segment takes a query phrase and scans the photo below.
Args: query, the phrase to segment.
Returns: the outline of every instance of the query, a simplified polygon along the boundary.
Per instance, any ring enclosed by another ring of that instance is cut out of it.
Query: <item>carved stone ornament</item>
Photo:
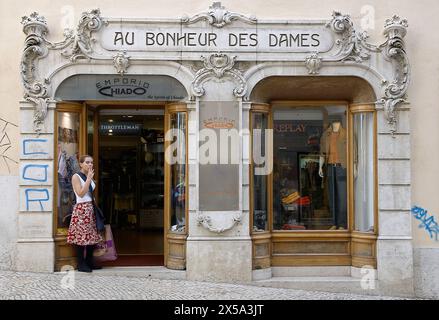
[[[100,17],[100,10],[96,9],[89,12],[83,13],[78,26],[76,36],[71,29],[66,29],[64,33],[65,40],[57,43],[52,43],[45,38],[49,31],[44,17],[35,12],[28,16],[22,17],[23,31],[26,35],[25,44],[21,64],[21,76],[24,89],[24,98],[35,105],[34,124],[34,130],[39,134],[47,114],[48,94],[48,88],[49,80],[45,79],[43,80],[38,78],[38,70],[37,61],[47,55],[49,50],[58,50],[66,49],[60,53],[73,62],[78,59],[83,58],[88,58],[89,54],[93,51],[91,45],[92,40],[91,33],[100,29],[103,23]]]
[[[34,122],[34,130],[39,134],[45,118],[47,114],[48,97],[47,80],[41,80],[36,76],[37,70],[36,61],[41,58],[47,55],[48,51],[46,46],[44,38],[48,31],[46,19],[35,12],[28,17],[26,16],[22,18],[23,31],[26,35],[25,44],[21,64],[21,76],[24,89],[24,99],[35,105]]]
[[[318,55],[318,53],[313,53],[305,59],[305,64],[308,70],[308,73],[311,74],[318,74],[322,64],[322,57],[321,59]]]
[[[99,9],[94,9],[93,11],[87,12],[82,13],[77,29],[76,35],[72,36],[73,32],[71,31],[65,34],[66,38],[65,42],[68,42],[67,48],[61,53],[64,57],[68,58],[73,61],[80,59],[88,58],[93,51],[92,46],[92,33],[100,30],[100,29],[105,22],[101,18]]]
[[[338,52],[333,56],[342,61],[352,61],[358,63],[362,63],[370,58],[372,53],[382,53],[387,61],[391,61],[394,67],[394,77],[391,81],[383,80],[383,97],[376,103],[384,105],[386,118],[390,128],[392,135],[397,131],[397,117],[396,110],[397,106],[406,101],[406,94],[410,80],[410,68],[403,38],[405,37],[407,31],[408,23],[406,19],[402,19],[396,15],[391,18],[386,20],[384,28],[384,34],[387,38],[386,42],[378,46],[367,43],[368,36],[366,32],[358,32],[354,29],[352,20],[349,15],[343,15],[338,12],[334,12],[331,21],[326,25],[334,32],[342,38],[336,40],[336,43],[339,47]]]
[[[325,26],[331,29],[335,33],[341,35],[341,39],[336,39],[336,45],[339,46],[339,51],[334,55],[342,61],[354,61],[360,63],[371,58],[370,52],[380,52],[381,48],[370,44],[366,41],[369,37],[367,32],[357,32],[355,29],[352,21],[350,15],[344,15],[339,12],[334,11],[332,15],[332,20]]]
[[[205,91],[202,85],[204,81],[211,77],[222,78],[225,76],[228,76],[234,79],[238,84],[238,85],[233,92],[236,97],[240,97],[244,96],[247,90],[246,82],[241,72],[234,68],[236,56],[231,57],[226,54],[222,53],[215,53],[207,57],[201,56],[204,66],[204,68],[200,69],[196,74],[192,83],[192,91],[195,96],[200,97],[204,95]]]
[[[242,218],[242,214],[240,213],[238,214],[232,218],[231,224],[229,226],[221,227],[217,227],[213,226],[212,220],[210,216],[199,214],[197,218],[198,225],[202,226],[208,230],[212,232],[220,234],[232,229],[236,225],[240,223],[241,223]]]
[[[117,73],[118,73],[122,76],[126,73],[129,66],[129,56],[126,55],[126,52],[120,52],[116,54],[113,59],[114,66],[116,69]]]
[[[205,13],[201,13],[196,15],[191,18],[186,16],[181,19],[183,23],[190,24],[197,22],[201,20],[208,20],[209,24],[215,26],[213,27],[221,28],[226,25],[231,23],[234,20],[238,20],[242,21],[246,23],[252,24],[256,23],[257,19],[253,16],[247,17],[243,15],[235,13],[230,12],[225,9],[225,7],[221,6],[221,2],[215,2],[209,7],[209,11]]]
[[[380,104],[384,104],[386,119],[390,127],[390,131],[393,135],[397,130],[397,120],[396,107],[400,104],[406,102],[406,95],[410,80],[410,67],[405,48],[404,38],[406,34],[408,26],[408,21],[396,15],[391,18],[386,20],[385,25],[384,34],[387,38],[385,45],[385,49],[384,53],[387,59],[391,60],[394,64],[395,73],[393,81],[389,83],[385,81],[384,96],[379,102]]]

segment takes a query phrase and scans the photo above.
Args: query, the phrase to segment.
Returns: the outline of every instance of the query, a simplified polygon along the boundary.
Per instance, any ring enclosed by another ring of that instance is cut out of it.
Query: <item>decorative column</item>
[[[405,50],[404,38],[408,24],[405,20],[396,16],[386,21],[384,33],[388,39],[384,46],[384,57],[393,63],[394,79],[384,84],[384,98],[377,103],[378,117],[378,187],[379,233],[377,245],[377,264],[379,285],[382,292],[408,294],[413,294],[413,251],[410,208],[411,210],[411,187],[410,164],[411,160],[409,106],[405,101],[405,96],[408,86],[410,77],[408,61]]]
[[[45,57],[48,51],[44,37],[48,32],[45,18],[33,12],[29,17],[22,17],[23,30],[26,35],[25,44],[21,65],[21,74],[24,91],[24,100],[20,104],[20,134],[19,191],[18,236],[16,254],[16,267],[17,271],[50,272],[54,270],[53,214],[53,203],[54,115],[55,103],[49,100],[48,93],[47,81],[40,79],[38,75],[38,60]]]
[[[190,214],[189,236],[187,240],[187,278],[193,280],[224,281],[251,281],[251,240],[249,236],[248,199],[248,184],[243,188],[244,169],[242,157],[248,157],[248,152],[241,153],[243,149],[248,150],[248,141],[241,137],[240,133],[244,126],[248,126],[248,109],[245,121],[243,117],[242,97],[246,92],[246,83],[241,72],[236,67],[236,57],[221,53],[215,53],[201,59],[205,66],[196,73],[192,86],[198,112],[197,122],[191,126],[198,129],[195,133],[190,129],[190,148],[197,151],[195,155],[190,152],[190,161],[197,159],[197,165],[191,164],[191,174],[197,173],[196,181],[198,189],[196,195],[191,195],[191,199],[196,199],[196,203],[190,207]],[[195,146],[191,145],[195,138]],[[229,155],[224,157],[225,152]],[[247,171],[245,175],[248,179]]]

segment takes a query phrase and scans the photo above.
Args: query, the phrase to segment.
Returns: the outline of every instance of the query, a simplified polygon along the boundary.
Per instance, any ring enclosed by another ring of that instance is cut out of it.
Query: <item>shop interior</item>
[[[273,201],[274,219],[273,229],[281,230],[345,230],[347,226],[347,200],[346,177],[346,165],[342,158],[346,158],[347,145],[345,132],[347,127],[346,110],[345,106],[324,106],[326,107],[288,108],[282,108],[274,110],[274,158]],[[329,151],[335,157],[334,161],[343,163],[331,164],[331,158],[321,157]],[[333,167],[337,170],[332,172],[327,171]],[[334,132],[336,124],[338,132]]]
[[[105,266],[154,265],[163,265],[164,241],[164,110],[123,110],[100,110],[99,120],[99,203],[106,215],[106,220],[111,226],[118,257],[117,261],[105,262]]]

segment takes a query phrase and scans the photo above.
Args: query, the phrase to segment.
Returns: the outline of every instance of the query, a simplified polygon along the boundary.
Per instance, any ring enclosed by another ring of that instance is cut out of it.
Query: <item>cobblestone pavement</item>
[[[200,282],[177,280],[164,280],[145,278],[139,278],[123,276],[105,276],[73,272],[69,274],[59,274],[20,273],[5,271],[0,271],[0,300],[81,300],[177,300],[378,300],[395,300],[400,299],[395,297],[357,295],[353,294],[332,293],[261,287],[245,285]]]

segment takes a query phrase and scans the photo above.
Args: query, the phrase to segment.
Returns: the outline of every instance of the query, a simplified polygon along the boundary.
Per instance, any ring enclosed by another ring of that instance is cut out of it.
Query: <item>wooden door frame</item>
[[[89,106],[96,106],[95,123],[98,123],[95,127],[95,133],[99,131],[100,119],[99,121],[100,111],[104,110],[121,109],[132,110],[141,109],[146,110],[151,109],[164,111],[164,130],[166,133],[166,104],[161,102],[153,103],[155,102],[146,102],[124,101],[88,101],[85,103]],[[166,225],[166,207],[167,199],[166,178],[166,162],[165,160],[164,169],[165,173],[164,178],[164,192],[163,227],[163,238],[164,248],[163,252],[164,258],[164,264],[166,267],[167,245],[166,234],[167,230]],[[93,153],[99,155],[99,137],[94,139]]]
[[[185,129],[186,127],[185,137],[186,141],[185,146],[185,199],[185,232],[179,233],[170,231],[171,228],[170,223],[171,209],[170,205],[171,201],[170,195],[171,175],[171,165],[166,160],[166,149],[170,146],[170,142],[165,138],[165,191],[165,202],[164,231],[165,235],[164,250],[165,252],[164,261],[166,268],[181,270],[186,269],[186,241],[189,230],[189,221],[188,217],[189,203],[189,190],[188,139],[188,132],[189,114],[186,103],[168,103],[165,108],[165,137],[170,127],[170,115],[177,113],[185,113]]]
[[[53,178],[54,176],[53,201],[53,228],[55,256],[55,271],[59,271],[64,265],[75,266],[76,264],[76,254],[71,245],[67,244],[66,239],[68,228],[58,228],[58,215],[59,215],[57,202],[59,189],[58,188],[58,157],[58,113],[63,112],[79,113],[79,122],[78,143],[79,143],[78,150],[82,155],[86,149],[86,135],[84,135],[84,130],[86,130],[86,126],[85,109],[84,111],[85,104],[72,102],[61,102],[56,105],[54,120],[54,142],[53,146],[54,154]]]

